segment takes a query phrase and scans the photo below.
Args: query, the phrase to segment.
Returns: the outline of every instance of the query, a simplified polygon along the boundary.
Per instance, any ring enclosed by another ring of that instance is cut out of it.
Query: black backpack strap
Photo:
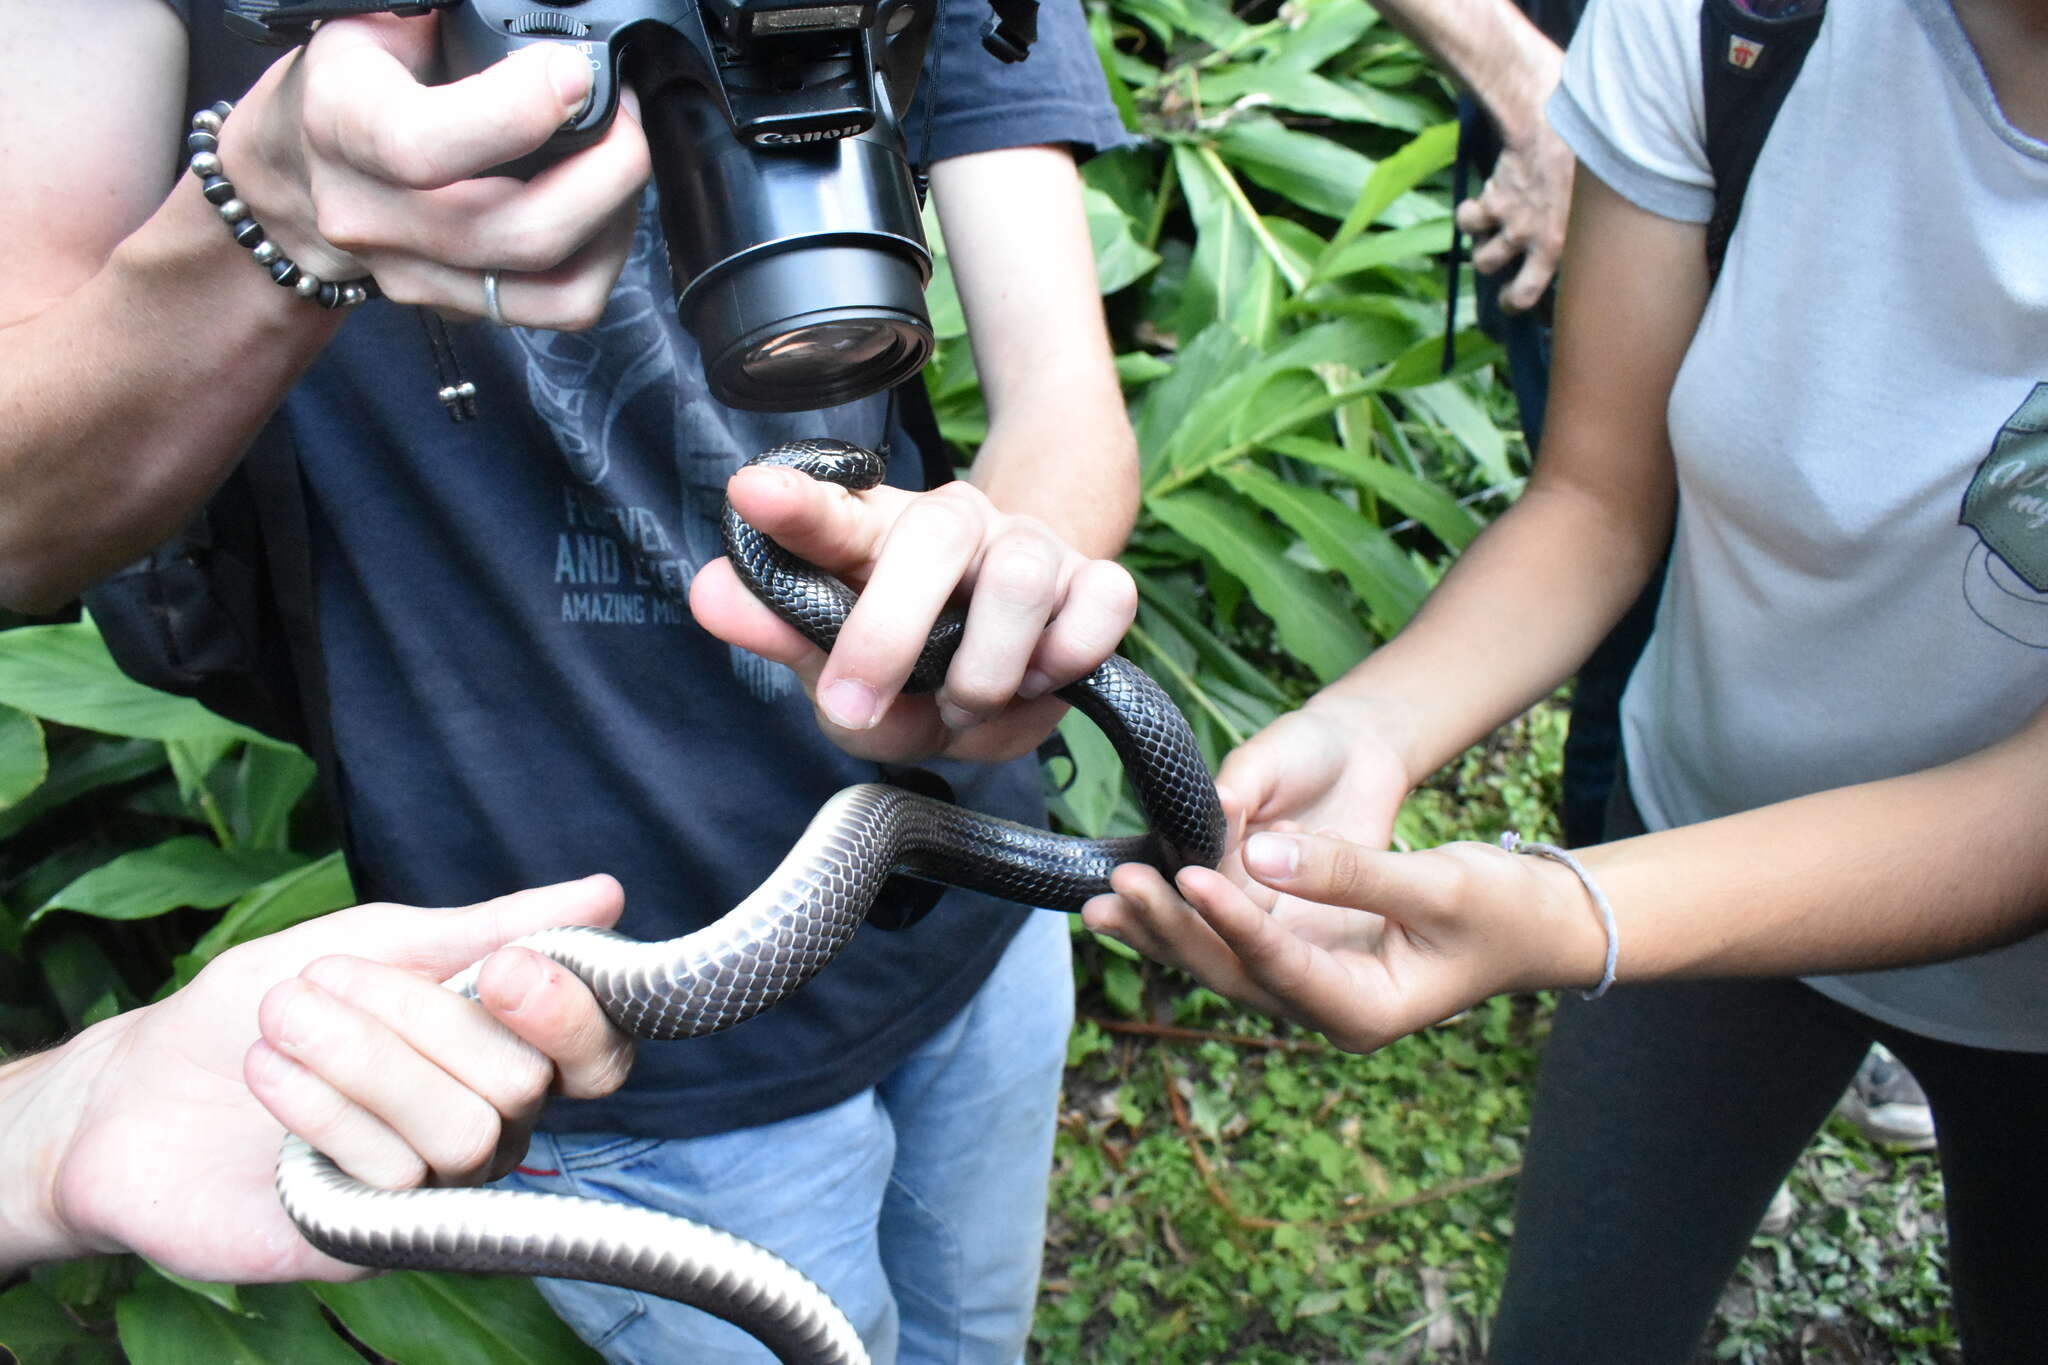
[[[1707,225],[1706,245],[1710,275],[1717,279],[1740,213],[1754,166],[1779,111],[1816,38],[1825,10],[1825,0],[1703,0],[1701,15],[1701,50],[1707,158],[1714,177],[1714,207]]]

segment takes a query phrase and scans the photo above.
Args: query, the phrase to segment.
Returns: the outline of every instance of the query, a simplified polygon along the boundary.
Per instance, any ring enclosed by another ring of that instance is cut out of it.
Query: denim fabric
[[[1022,1359],[1036,1295],[1044,1237],[1046,1194],[1058,1094],[1073,1004],[1067,917],[1041,911],[1018,932],[993,974],[962,1010],[876,1086],[829,1108],[765,1126],[677,1141],[598,1134],[540,1134],[508,1186],[640,1204],[694,1219],[763,1245],[788,1259],[829,1293],[859,1329],[877,1364],[1009,1365]],[[540,1288],[559,1314],[616,1365],[754,1365],[774,1358],[736,1328],[694,1309],[612,1287],[549,1279]]]

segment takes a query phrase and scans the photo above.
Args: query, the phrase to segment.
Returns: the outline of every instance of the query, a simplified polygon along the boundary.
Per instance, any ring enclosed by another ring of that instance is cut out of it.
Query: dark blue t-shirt
[[[417,312],[382,302],[361,308],[289,397],[284,411],[307,488],[317,614],[351,862],[362,897],[450,905],[601,870],[619,876],[628,897],[621,930],[646,940],[673,937],[711,921],[736,904],[770,872],[829,794],[878,772],[826,742],[792,673],[716,641],[694,623],[682,598],[697,568],[720,553],[717,525],[726,480],[744,459],[785,438],[828,435],[872,445],[883,438],[888,405],[879,398],[811,415],[737,413],[708,398],[694,344],[678,325],[650,191],[629,263],[598,327],[580,334],[456,325],[453,348],[478,390],[479,420],[452,425],[433,394],[439,383]],[[868,1086],[948,1019],[977,989],[1028,910],[954,892],[917,926],[894,934],[867,928],[796,998],[722,1035],[643,1047],[628,1087],[609,1098],[551,1108],[547,1127],[680,1137],[749,1126],[824,1107]],[[979,0],[946,0],[934,41],[939,81],[927,143],[923,93],[906,126],[911,150],[938,159],[1005,146],[1063,141],[1086,153],[1123,140],[1077,5],[1048,5],[1030,61],[1006,68],[979,48]],[[221,32],[217,0],[191,0],[194,105],[239,95],[274,55]],[[966,805],[1026,821],[1043,819],[1034,763],[944,770]],[[890,481],[919,484],[922,452],[898,429]]]

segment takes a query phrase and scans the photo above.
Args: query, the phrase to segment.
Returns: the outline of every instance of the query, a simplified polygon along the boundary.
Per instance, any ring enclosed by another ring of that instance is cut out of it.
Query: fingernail
[[[505,970],[494,993],[500,1001],[511,1000],[517,1002],[507,1007],[500,1006],[508,1013],[517,1013],[524,1010],[539,992],[546,976],[533,954],[521,952],[515,955],[511,966]]]
[[[854,679],[842,679],[825,688],[819,702],[831,722],[842,729],[867,730],[875,723],[878,703],[875,691],[866,684]]]
[[[959,732],[971,729],[979,723],[978,719],[974,714],[948,702],[939,702],[938,709],[941,721],[949,731]]]
[[[574,49],[551,43],[547,62],[547,74],[551,85],[567,112],[567,117],[572,119],[581,113],[592,92],[592,71],[588,60]]]
[[[1052,683],[1047,674],[1032,668],[1026,672],[1017,690],[1017,696],[1027,700],[1036,699],[1044,695],[1052,689]]]
[[[1244,854],[1245,865],[1252,873],[1261,877],[1285,878],[1293,875],[1299,866],[1300,854],[1298,842],[1289,837],[1268,833],[1259,833],[1251,837],[1246,844]]]
[[[290,992],[279,1015],[273,1044],[285,1052],[298,1052],[317,1030],[323,992],[309,982],[300,979]]]

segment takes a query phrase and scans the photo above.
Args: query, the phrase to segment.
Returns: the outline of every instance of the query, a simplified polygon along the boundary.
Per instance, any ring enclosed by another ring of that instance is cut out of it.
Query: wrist
[[[0,1271],[87,1254],[93,1247],[64,1217],[57,1191],[65,1161],[75,1147],[91,1089],[85,1060],[98,1052],[108,1025],[117,1021],[108,1021],[55,1048],[0,1066],[0,1128],[8,1137],[0,1146]]]
[[[1525,23],[1517,27],[1515,49],[1518,57],[1511,66],[1509,78],[1487,103],[1506,146],[1523,147],[1540,137],[1547,125],[1545,106],[1562,79],[1563,52],[1534,26]]]
[[[1408,790],[1414,789],[1436,769],[1421,766],[1421,724],[1414,708],[1405,699],[1391,694],[1349,689],[1340,681],[1313,695],[1301,710],[1312,713],[1338,730],[1347,751],[1363,744],[1377,745],[1389,755],[1400,770]]]
[[[1533,920],[1541,926],[1531,941],[1541,947],[1528,958],[1518,990],[1571,988],[1588,992],[1599,988],[1605,976],[1610,944],[1602,913],[1586,882],[1567,864],[1549,857],[1532,856],[1518,859],[1532,886]]]

